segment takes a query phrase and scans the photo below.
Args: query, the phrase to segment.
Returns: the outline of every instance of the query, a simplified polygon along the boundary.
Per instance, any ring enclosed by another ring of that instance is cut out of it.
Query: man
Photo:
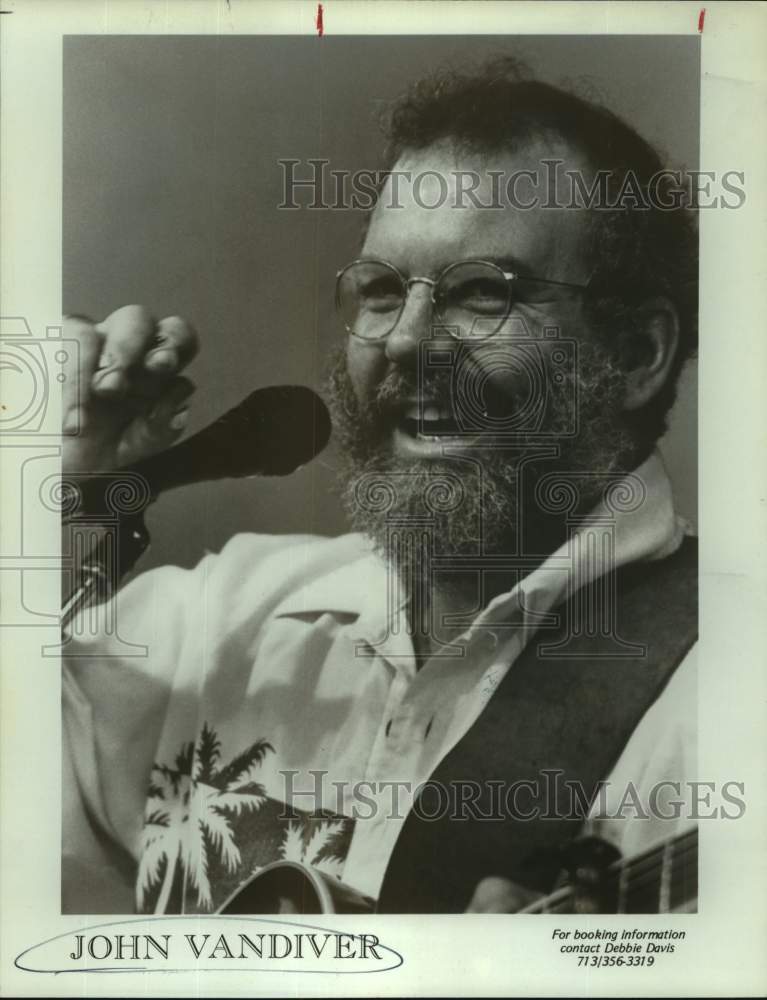
[[[669,482],[654,446],[663,429],[681,367],[695,346],[695,237],[686,213],[657,207],[669,184],[655,151],[610,112],[526,77],[507,61],[472,75],[445,74],[414,87],[391,115],[390,169],[356,259],[338,271],[336,298],[348,340],[334,367],[328,391],[345,460],[345,494],[355,532],[338,538],[238,536],[191,572],[166,567],[131,582],[116,599],[119,634],[77,628],[66,660],[64,910],[211,911],[274,860],[301,861],[385,909],[514,911],[556,886],[566,868],[604,882],[605,848],[583,861],[577,837],[590,807],[592,827],[629,855],[683,827],[681,814],[655,807],[642,822],[598,820],[629,795],[637,815],[660,783],[693,777],[693,732],[694,552],[673,506]],[[99,323],[70,317],[67,332],[81,341],[80,368],[69,384],[64,460],[68,473],[112,470],[171,444],[183,430],[192,386],[180,373],[197,349],[197,333],[180,317],[156,321],[141,307],[125,307]],[[607,799],[594,801],[600,783],[609,777]]]

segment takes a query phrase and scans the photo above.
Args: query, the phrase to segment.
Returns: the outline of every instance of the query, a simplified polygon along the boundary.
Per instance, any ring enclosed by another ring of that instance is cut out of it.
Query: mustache
[[[346,352],[340,349],[331,355],[325,387],[325,396],[334,418],[334,425],[340,440],[354,452],[378,446],[401,417],[406,406],[419,398],[448,412],[457,420],[468,415],[474,428],[484,418],[507,419],[529,404],[529,386],[507,384],[494,386],[479,367],[463,368],[460,377],[448,366],[424,372],[413,368],[393,367],[362,394],[355,392],[349,370]]]
[[[507,384],[502,388],[483,378],[480,368],[468,374],[464,371],[462,378],[457,381],[454,373],[449,370],[430,372],[428,377],[419,376],[415,372],[396,369],[387,373],[364,404],[369,419],[390,419],[398,415],[406,404],[416,399],[426,399],[430,403],[455,414],[460,411],[477,413],[482,410],[486,416],[499,417],[509,417],[527,400],[527,394],[523,389]]]
[[[418,397],[426,397],[437,404],[447,406],[452,402],[451,380],[450,373],[434,374],[427,380],[419,380],[414,373],[398,370],[393,370],[387,374],[377,387],[370,403],[373,410],[383,415],[388,415],[393,411],[399,409],[406,402]]]

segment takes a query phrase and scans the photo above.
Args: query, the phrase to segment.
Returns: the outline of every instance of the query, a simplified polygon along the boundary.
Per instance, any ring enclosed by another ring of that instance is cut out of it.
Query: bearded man
[[[630,856],[685,828],[685,817],[657,792],[694,778],[695,550],[673,506],[670,484],[656,449],[682,366],[695,347],[696,240],[687,212],[665,210],[663,164],[649,145],[608,110],[529,78],[506,60],[469,75],[443,74],[415,86],[391,114],[389,166],[359,252],[337,272],[336,302],[348,341],[333,363],[328,392],[345,463],[342,480],[354,532],[340,537],[238,535],[191,571],[168,567],[137,577],[116,598],[120,635],[75,627],[65,660],[64,910],[204,912],[219,908],[241,885],[278,860],[300,862],[352,902],[391,911],[515,911],[558,886],[565,869],[602,885],[618,851]],[[171,445],[183,429],[191,384],[179,374],[197,350],[197,334],[179,317],[159,320],[131,305],[98,322],[71,316],[67,334],[80,339],[80,368],[68,384],[64,458],[67,473],[106,471]],[[690,866],[664,892],[660,909],[690,902]],[[635,897],[628,907],[653,909],[658,900]]]

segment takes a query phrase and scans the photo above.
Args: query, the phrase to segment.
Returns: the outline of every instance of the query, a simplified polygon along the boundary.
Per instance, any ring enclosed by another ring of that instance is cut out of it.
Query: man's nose
[[[385,351],[389,360],[399,365],[414,364],[417,357],[420,342],[423,338],[431,336],[433,319],[432,288],[428,283],[414,281],[410,286],[408,295],[402,312],[396,325],[386,340]]]

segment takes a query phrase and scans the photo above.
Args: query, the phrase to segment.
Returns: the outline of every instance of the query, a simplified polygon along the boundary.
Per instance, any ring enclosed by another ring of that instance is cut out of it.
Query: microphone
[[[268,386],[254,391],[239,404],[196,434],[172,448],[142,460],[124,470],[138,474],[147,481],[153,499],[166,490],[200,481],[257,476],[284,476],[292,473],[319,454],[329,442],[331,423],[327,407],[315,392],[303,385]]]
[[[115,590],[120,577],[132,569],[150,541],[143,519],[143,509],[165,490],[201,481],[256,476],[286,476],[316,456],[328,443],[332,426],[327,408],[318,395],[307,387],[289,385],[260,388],[205,429],[170,449],[110,473],[65,477],[62,484],[62,513],[73,520],[84,519],[86,533],[92,545],[74,542],[74,585],[62,605],[61,625],[65,630],[80,609],[94,600],[106,600]],[[94,529],[108,509],[106,522],[115,524],[115,512],[122,527],[115,538],[114,531]]]
[[[285,385],[261,388],[253,392],[239,404],[199,432],[175,446],[131,465],[105,473],[81,474],[65,478],[65,486],[73,486],[77,494],[76,508],[79,516],[104,510],[121,484],[144,495],[143,505],[152,502],[164,491],[201,481],[258,476],[284,476],[290,474],[320,453],[328,443],[331,431],[331,421],[326,405],[315,392],[305,386]]]

